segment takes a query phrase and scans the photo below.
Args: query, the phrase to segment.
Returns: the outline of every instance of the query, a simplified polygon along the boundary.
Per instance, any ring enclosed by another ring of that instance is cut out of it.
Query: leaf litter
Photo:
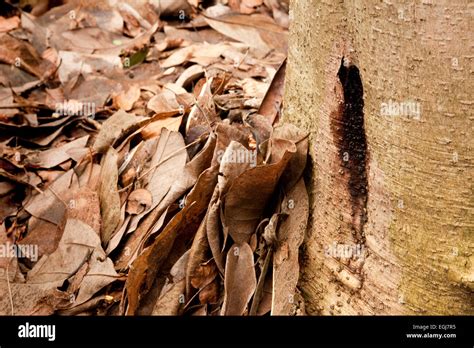
[[[179,1],[124,1],[61,1],[52,6],[46,0],[36,0],[22,10],[14,6],[0,16],[0,286],[0,315],[33,315],[48,314],[71,315],[304,315],[304,304],[298,290],[299,248],[304,238],[310,205],[302,177],[308,149],[307,134],[294,126],[280,122],[287,48],[288,2],[283,0]]]

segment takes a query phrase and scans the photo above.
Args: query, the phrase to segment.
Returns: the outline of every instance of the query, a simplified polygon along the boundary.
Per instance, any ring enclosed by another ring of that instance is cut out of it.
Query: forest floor
[[[286,63],[288,12],[286,1],[271,0],[187,1],[162,1],[159,9],[150,2],[81,1],[71,1],[49,10],[45,1],[31,2],[26,6],[2,5],[0,21],[0,315],[60,314],[65,315],[235,315],[304,314],[304,307],[297,286],[299,271],[299,249],[304,237],[308,215],[308,199],[302,175],[307,157],[307,134],[292,125],[279,123]]]

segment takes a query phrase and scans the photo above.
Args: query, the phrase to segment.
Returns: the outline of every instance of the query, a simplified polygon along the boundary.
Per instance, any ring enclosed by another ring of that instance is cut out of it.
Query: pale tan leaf
[[[28,272],[27,282],[31,284],[39,284],[50,283],[59,285],[65,280],[75,273],[89,258],[93,250],[100,247],[100,239],[96,232],[91,227],[80,220],[68,219],[64,231],[63,235],[59,243],[57,250],[50,255],[44,256],[40,259],[30,272]]]
[[[21,315],[25,316],[40,315],[52,315],[56,309],[63,307],[69,304],[70,298],[69,294],[50,287],[50,286],[43,284],[7,283],[3,277],[0,280],[0,292],[3,296],[0,296],[0,315]],[[13,310],[11,304],[13,301]]]
[[[204,74],[204,70],[200,65],[196,64],[187,68],[179,77],[176,81],[175,84],[179,86],[184,87],[188,85],[192,82],[194,81]]]
[[[122,109],[126,111],[128,111],[132,109],[134,104],[140,97],[140,88],[136,85],[130,85],[130,86],[120,93],[114,97],[114,103],[117,107],[118,109]]]
[[[170,115],[178,114],[180,111],[180,104],[177,102],[175,93],[165,88],[162,92],[156,95],[149,100],[147,104],[147,108],[153,111],[158,114],[163,114],[167,113]]]
[[[247,308],[249,302],[254,293],[257,282],[254,264],[253,252],[248,244],[244,242],[241,244],[234,244],[230,249],[227,256],[225,271],[225,290],[224,301],[220,315],[243,315]]]
[[[86,150],[82,152],[83,157],[86,153],[87,155],[87,150],[85,147],[90,136],[85,136],[80,138],[73,141],[67,143],[59,147],[43,151],[38,154],[36,158],[31,159],[30,165],[33,165],[44,168],[51,168],[56,166],[72,158],[70,151],[79,149],[82,150]],[[75,158],[79,161],[82,157],[82,156]]]
[[[148,190],[144,189],[137,189],[130,194],[128,198],[127,208],[126,209],[127,213],[135,215],[141,213],[145,210],[149,209],[152,203],[152,195]]]
[[[178,282],[171,285],[167,292],[160,297],[156,303],[153,310],[152,315],[164,315],[162,316],[171,315],[177,315],[179,309],[183,302],[185,285],[185,280],[183,279]]]
[[[283,101],[284,85],[286,70],[286,58],[276,72],[258,110],[258,113],[268,118],[271,125],[277,120],[277,116],[279,115],[282,102]]]
[[[99,194],[102,218],[101,238],[105,246],[108,242],[120,220],[120,198],[117,190],[118,174],[117,162],[118,158],[118,154],[113,148],[109,148],[103,160],[100,181]]]
[[[67,218],[80,220],[89,225],[99,236],[100,234],[101,223],[100,202],[97,192],[92,190],[87,185],[73,191],[68,201],[66,202],[68,207]]]
[[[127,113],[122,110],[120,110],[114,114],[107,119],[102,125],[102,127],[93,145],[93,150],[103,153],[107,151],[108,147],[112,145],[115,140],[124,132],[129,128],[137,124],[142,119],[132,114]]]
[[[85,262],[89,262],[89,270],[82,280],[78,296],[76,302],[81,303],[87,300],[103,287],[114,281],[117,275],[113,267],[112,261],[105,257],[105,253],[102,249],[99,236],[90,226],[79,220],[73,219],[68,219],[62,238],[56,251],[50,255],[43,257],[28,274],[27,284],[40,284],[49,285],[51,289],[61,285],[63,281],[76,273],[82,266]]]
[[[93,296],[101,289],[116,280],[118,276],[114,268],[112,260],[104,255],[106,254],[101,247],[97,247],[93,252],[90,258],[89,266],[89,270],[81,282],[80,289],[76,300],[76,304],[80,304],[88,300]]]
[[[287,168],[282,176],[282,181],[286,188],[287,191],[294,186],[299,180],[306,166],[307,156],[309,143],[308,142],[308,133],[289,123],[278,124],[274,129],[272,137],[284,139],[294,142],[297,150],[296,153],[289,162]]]
[[[238,176],[248,169],[256,166],[257,158],[257,152],[248,149],[240,143],[232,140],[223,153],[218,154],[218,160],[220,163],[219,171],[221,174],[218,178],[219,192],[222,197],[227,192],[229,187]]]
[[[279,245],[274,254],[273,261],[273,285],[272,306],[271,315],[290,315],[294,314],[294,304],[297,302],[295,298],[296,294],[296,287],[299,277],[299,248],[304,238],[309,215],[309,202],[304,180],[301,178],[297,183],[287,194],[282,204],[282,212],[288,214],[287,218],[280,223],[278,233]]]
[[[240,5],[240,13],[245,14],[250,14],[255,12],[257,7],[261,6],[263,4],[263,0],[242,0],[241,4]]]
[[[256,14],[251,16],[232,13],[216,17],[206,15],[205,19],[210,26],[217,31],[235,40],[248,44],[249,46],[261,49],[265,51],[269,51],[273,49],[277,49],[281,52],[286,52],[287,48],[287,31],[274,23],[272,19],[263,15]]]
[[[178,132],[182,121],[182,116],[178,117],[169,117],[152,122],[145,127],[141,132],[144,139],[149,139],[160,135],[163,127],[171,131]]]

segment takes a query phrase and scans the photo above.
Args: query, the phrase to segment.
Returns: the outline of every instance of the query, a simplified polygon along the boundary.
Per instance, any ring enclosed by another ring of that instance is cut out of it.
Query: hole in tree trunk
[[[338,158],[341,167],[348,177],[347,182],[347,189],[350,195],[350,203],[352,211],[352,224],[358,238],[360,240],[364,239],[363,227],[366,220],[367,188],[367,147],[364,123],[364,114],[363,87],[359,71],[357,67],[348,63],[343,57],[338,73],[338,77],[342,87],[343,102],[337,116],[331,119],[331,128],[338,151]]]

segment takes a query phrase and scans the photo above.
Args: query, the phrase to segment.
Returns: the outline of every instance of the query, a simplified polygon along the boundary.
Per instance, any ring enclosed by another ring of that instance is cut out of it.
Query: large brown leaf
[[[249,302],[254,293],[257,282],[254,264],[253,252],[249,245],[245,242],[241,244],[234,244],[230,249],[227,255],[225,274],[225,291],[224,302],[222,308],[221,315],[244,315]]]
[[[31,284],[39,284],[50,283],[60,287],[61,283],[74,274],[90,257],[93,250],[97,249],[101,249],[99,236],[90,226],[79,220],[72,219],[68,219],[64,231],[63,235],[58,246],[57,250],[50,255],[43,256],[28,274],[27,282]]]
[[[74,172],[71,170],[59,176],[43,193],[33,196],[24,209],[32,215],[28,224],[28,234],[18,244],[31,244],[38,245],[39,258],[44,254],[50,254],[56,249],[61,238],[66,220],[69,203],[71,182],[75,176]]]
[[[89,152],[86,146],[89,136],[85,136],[80,138],[73,141],[67,143],[59,147],[49,149],[41,152],[37,154],[37,156],[29,160],[29,165],[31,166],[45,168],[51,168],[56,166],[74,157],[75,161],[79,161],[85,155]],[[79,155],[78,157],[75,154]]]
[[[185,164],[183,169],[182,159],[186,159],[186,152],[184,148],[179,148],[171,153],[177,156],[176,161],[171,158],[167,160],[172,163],[166,166],[167,169],[162,171],[163,177],[156,176],[156,184],[163,194],[162,198],[156,206],[151,207],[143,213],[138,215],[132,220],[128,229],[129,233],[134,230],[135,232],[127,242],[124,250],[121,254],[117,263],[117,268],[123,269],[127,267],[136,256],[139,250],[149,236],[157,231],[161,224],[156,224],[164,217],[163,212],[174,202],[195,184],[197,179],[210,164],[216,140],[214,136],[210,136],[202,150],[189,162]],[[175,134],[164,129],[163,135]],[[141,222],[138,227],[138,222],[147,212],[148,214]],[[154,157],[158,157],[158,153],[155,153]],[[216,167],[213,171],[217,172]]]
[[[235,40],[245,43],[252,47],[258,48],[268,52],[273,49],[286,53],[287,47],[287,31],[278,25],[274,23],[272,19],[263,15],[256,14],[250,16],[232,13],[216,17],[205,16],[206,22],[215,30]]]
[[[236,178],[229,190],[224,199],[224,214],[225,224],[233,240],[237,243],[241,243],[248,242],[250,236],[255,230],[262,217],[263,212],[269,199],[273,193],[281,175],[292,156],[296,151],[296,147],[292,142],[286,141],[280,141],[278,146],[275,146],[273,156],[275,161],[271,164],[258,166],[250,169],[246,171]]]
[[[207,215],[206,215],[200,225],[194,237],[193,242],[189,251],[189,256],[186,268],[186,282],[187,292],[189,295],[190,291],[191,279],[196,272],[196,269],[205,261],[206,255],[209,245],[206,236],[206,225]]]
[[[15,68],[21,69],[41,79],[45,79],[54,72],[55,66],[48,61],[41,58],[37,51],[28,42],[17,39],[7,34],[0,34],[0,61],[10,65]]]
[[[93,145],[93,150],[100,153],[106,152],[109,146],[113,145],[114,141],[120,137],[126,132],[130,132],[130,128],[132,128],[138,124],[142,119],[132,114],[126,113],[124,110],[120,110],[110,117],[104,122],[98,135]]]

